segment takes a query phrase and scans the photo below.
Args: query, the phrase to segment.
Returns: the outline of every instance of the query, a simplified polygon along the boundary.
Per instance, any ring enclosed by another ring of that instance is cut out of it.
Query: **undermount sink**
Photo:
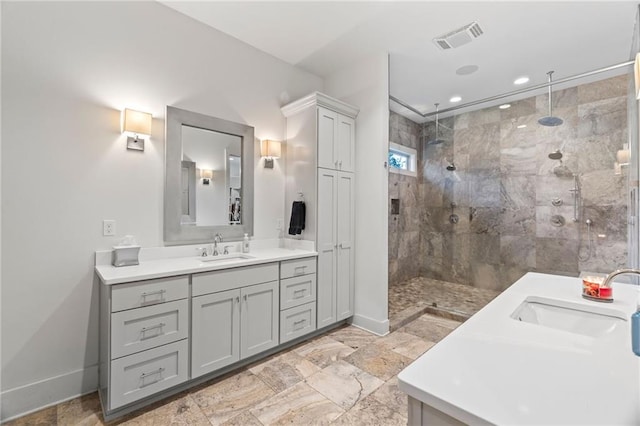
[[[230,253],[232,254],[212,256],[200,257],[197,259],[202,262],[212,262],[233,261],[238,261],[250,259],[254,259],[254,257],[246,254],[240,253]]]
[[[511,315],[512,319],[538,325],[592,337],[599,337],[611,333],[624,324],[627,319],[622,312],[611,308],[600,306],[588,306],[583,304],[566,301],[534,296],[529,296],[521,303]]]

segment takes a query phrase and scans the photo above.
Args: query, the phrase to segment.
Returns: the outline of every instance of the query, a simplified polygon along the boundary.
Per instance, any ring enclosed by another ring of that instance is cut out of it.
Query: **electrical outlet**
[[[276,230],[282,230],[284,225],[283,224],[283,220],[281,219],[277,219],[276,222]]]
[[[116,235],[116,221],[114,220],[103,220],[103,236],[112,236]]]

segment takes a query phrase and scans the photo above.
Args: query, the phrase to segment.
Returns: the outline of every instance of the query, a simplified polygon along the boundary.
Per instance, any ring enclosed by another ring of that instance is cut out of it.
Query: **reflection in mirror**
[[[195,186],[195,219],[190,224],[197,226],[216,226],[230,224],[242,224],[239,214],[233,221],[229,217],[229,213],[235,204],[241,205],[241,179],[240,172],[241,145],[242,141],[239,136],[226,134],[210,130],[182,125],[182,161],[195,164],[195,174],[200,177]],[[234,168],[232,174],[233,161],[228,161],[229,158],[235,158],[239,166]],[[231,200],[229,195],[232,188],[237,195]],[[188,219],[193,219],[190,214]]]
[[[165,198],[165,241],[169,243],[212,241],[213,235],[220,233],[226,241],[240,240],[244,233],[253,234],[253,178],[254,132],[252,127],[168,106],[166,124],[166,175]]]

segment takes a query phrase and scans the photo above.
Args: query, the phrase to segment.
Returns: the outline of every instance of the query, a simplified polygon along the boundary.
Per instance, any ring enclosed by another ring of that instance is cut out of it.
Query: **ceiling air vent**
[[[460,28],[433,39],[434,43],[443,50],[446,50],[459,47],[472,41],[482,35],[483,31],[480,27],[478,23],[475,21]]]

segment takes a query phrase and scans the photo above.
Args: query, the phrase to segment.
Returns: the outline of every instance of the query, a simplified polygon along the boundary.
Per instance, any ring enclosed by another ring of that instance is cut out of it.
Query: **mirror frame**
[[[167,105],[166,109],[165,132],[165,183],[164,206],[164,240],[166,244],[176,244],[206,242],[211,242],[217,233],[221,234],[225,241],[233,241],[242,240],[244,233],[253,234],[253,202],[254,166],[254,127],[181,109]],[[241,163],[241,188],[242,208],[240,225],[199,226],[187,225],[181,225],[181,194],[182,134],[182,125],[184,125],[240,137],[242,158]]]

